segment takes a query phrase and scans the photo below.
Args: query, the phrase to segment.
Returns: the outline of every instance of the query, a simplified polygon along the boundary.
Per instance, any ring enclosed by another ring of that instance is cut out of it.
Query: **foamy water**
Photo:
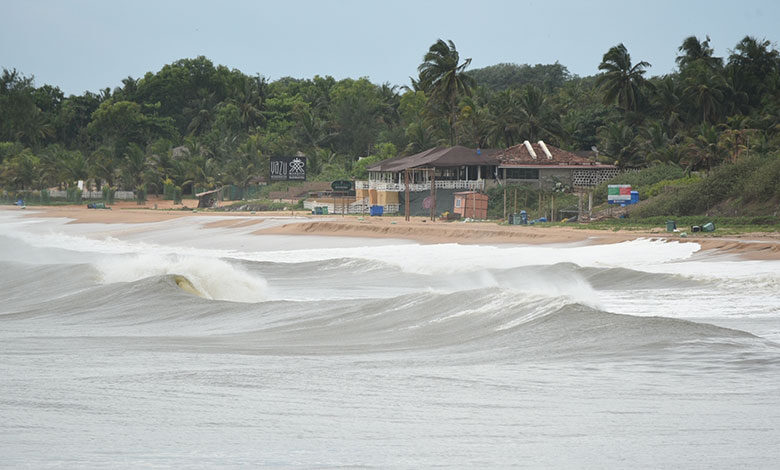
[[[2,465],[13,467],[228,467],[261,466],[276,468],[349,467],[731,467],[772,468],[780,458],[780,394],[780,262],[742,261],[702,254],[697,244],[640,240],[612,245],[515,246],[425,245],[395,240],[250,235],[259,227],[203,229],[203,218],[185,218],[152,225],[65,225],[62,220],[22,218],[12,211],[0,211],[0,400]]]

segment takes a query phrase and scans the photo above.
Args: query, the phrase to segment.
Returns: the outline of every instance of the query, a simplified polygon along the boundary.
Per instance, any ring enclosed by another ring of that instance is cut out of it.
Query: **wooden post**
[[[592,216],[593,196],[592,190],[588,190],[588,217],[591,218]]]
[[[517,188],[515,188],[514,191],[514,209],[513,213],[517,214]]]
[[[578,190],[578,223],[582,223],[582,218],[583,212],[582,214],[583,202],[583,194],[581,189],[579,192]]]
[[[431,221],[435,221],[436,203],[435,179],[435,169],[430,169],[431,197]]]
[[[477,191],[473,192],[472,203],[473,203],[472,212],[472,219],[476,219],[476,192]]]
[[[507,194],[506,193],[506,186],[504,186],[503,197],[503,216],[505,221],[507,218],[506,198]]]
[[[543,200],[541,188],[540,189],[539,193],[538,212],[538,216],[541,217],[542,217],[542,206]]]
[[[409,197],[410,199],[409,176],[409,169],[404,169],[405,189],[405,220],[408,221],[410,220],[410,202]]]
[[[554,204],[554,193],[552,193],[551,196],[551,208],[550,221],[553,222],[555,221]]]

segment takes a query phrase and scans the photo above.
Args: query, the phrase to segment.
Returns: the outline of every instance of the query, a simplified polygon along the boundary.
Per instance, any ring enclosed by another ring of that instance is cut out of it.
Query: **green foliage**
[[[269,82],[261,75],[247,75],[201,57],[181,59],[139,78],[125,77],[114,87],[67,97],[56,87],[35,84],[32,78],[5,68],[0,76],[0,186],[14,191],[69,186],[81,179],[93,186],[132,190],[139,186],[170,199],[178,186],[186,193],[230,184],[245,196],[251,186],[267,176],[269,156],[306,154],[310,180],[366,178],[365,167],[380,159],[422,151],[440,145],[456,144],[481,148],[503,148],[524,140],[542,140],[569,150],[597,150],[601,161],[639,169],[661,162],[679,168],[635,184],[643,198],[658,193],[659,201],[672,193],[684,194],[678,208],[697,196],[705,201],[686,210],[738,211],[743,199],[755,210],[772,211],[778,167],[762,165],[734,198],[734,187],[711,183],[712,193],[678,173],[716,172],[729,161],[742,161],[749,155],[774,153],[780,148],[780,55],[771,41],[747,36],[735,45],[728,58],[714,57],[710,42],[691,36],[683,40],[676,59],[679,69],[662,77],[646,78],[649,64],[633,59],[622,44],[609,49],[601,59],[599,76],[573,77],[562,64],[501,64],[467,72],[471,59],[462,60],[452,41],[439,40],[426,51],[411,88],[372,83],[365,78],[340,80],[316,75],[313,79],[282,78]],[[724,190],[733,194],[724,200],[719,194]],[[393,144],[393,151],[387,151],[383,144]]]
[[[520,88],[531,85],[546,91],[551,92],[563,86],[571,77],[567,68],[556,61],[554,64],[535,64],[537,65],[503,63],[474,70],[467,72],[475,81],[479,85],[484,86],[493,91],[501,91],[512,88]]]
[[[144,185],[140,185],[135,188],[135,193],[136,201],[138,205],[143,205],[146,201],[147,200],[146,195],[146,188]]]
[[[396,146],[391,143],[384,143],[377,146],[375,154],[361,159],[353,165],[351,176],[351,179],[358,180],[366,180],[368,177],[367,167],[384,160],[397,156]]]
[[[776,208],[780,198],[780,185],[776,177],[780,171],[780,155],[757,155],[732,163],[724,164],[715,169],[708,175],[688,184],[670,187],[661,194],[632,211],[632,216],[647,217],[664,215],[677,216],[723,213],[727,215],[737,215],[748,212],[751,205],[758,204],[758,209],[763,209],[763,203],[769,201]],[[729,200],[736,204],[729,205]]]
[[[80,203],[82,199],[82,190],[77,187],[68,187],[66,191],[66,198],[68,202],[75,203]]]
[[[107,185],[104,185],[102,189],[103,201],[108,204],[113,204],[115,200],[115,195],[116,189]]]
[[[175,185],[173,181],[168,177],[163,183],[163,199],[168,200],[174,200],[174,191]]]
[[[648,199],[660,195],[672,188],[694,184],[697,184],[701,178],[697,175],[693,175],[681,178],[663,180],[653,184],[648,187],[644,188],[640,195],[642,199]]]
[[[623,172],[609,180],[598,185],[594,190],[594,203],[601,204],[607,201],[607,186],[617,184],[630,184],[633,190],[639,191],[640,199],[643,200],[647,198],[647,191],[655,185],[663,181],[674,180],[684,177],[684,172],[680,167],[673,165],[661,164],[656,165],[640,170]]]

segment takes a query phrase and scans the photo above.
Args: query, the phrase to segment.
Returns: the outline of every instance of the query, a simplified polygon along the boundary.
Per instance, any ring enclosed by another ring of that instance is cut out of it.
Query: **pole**
[[[506,186],[504,186],[503,197],[503,216],[506,221],[507,215],[506,202],[506,198],[507,194],[506,193]]]
[[[554,204],[554,194],[555,193],[551,194],[551,214],[550,221],[553,222],[555,221]]]
[[[514,209],[513,213],[517,214],[517,188],[515,188],[514,191]]]
[[[430,176],[431,192],[431,221],[435,221],[436,202],[435,179],[435,170],[433,168],[429,170],[431,177]]]
[[[593,196],[592,190],[588,190],[588,217],[591,218],[592,216]]]
[[[405,187],[405,220],[408,221],[410,220],[410,202],[409,197],[410,199],[409,178],[409,169],[404,169]]]

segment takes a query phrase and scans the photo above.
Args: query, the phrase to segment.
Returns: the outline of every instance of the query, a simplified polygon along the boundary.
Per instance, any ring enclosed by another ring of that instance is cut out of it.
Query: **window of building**
[[[537,180],[539,179],[539,169],[515,168],[505,168],[505,179]]]

